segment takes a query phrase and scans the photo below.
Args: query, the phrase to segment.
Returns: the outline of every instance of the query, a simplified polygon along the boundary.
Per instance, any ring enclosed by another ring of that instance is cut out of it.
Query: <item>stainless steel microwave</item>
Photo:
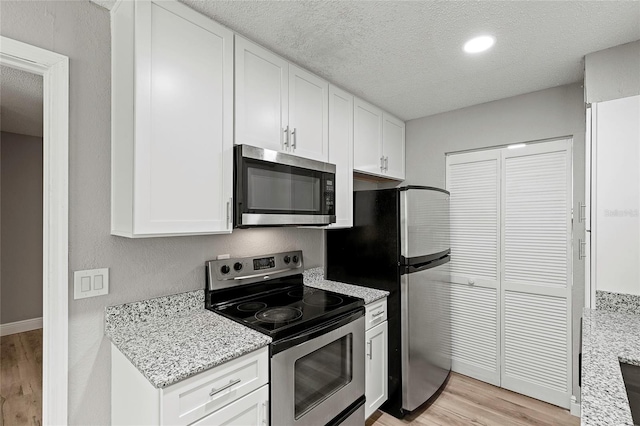
[[[234,149],[234,227],[241,228],[264,226],[324,226],[335,222],[335,165],[308,159],[276,151],[245,145],[237,145]]]

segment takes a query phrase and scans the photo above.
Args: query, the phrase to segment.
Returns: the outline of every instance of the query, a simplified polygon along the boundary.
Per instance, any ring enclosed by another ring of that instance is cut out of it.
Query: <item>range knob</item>
[[[223,265],[220,269],[221,273],[224,274],[228,274],[230,271],[230,267],[227,265]]]
[[[283,261],[284,259],[285,264],[289,264],[291,260],[290,256],[286,255],[285,254]]]
[[[298,256],[294,255],[292,259],[293,263],[296,264],[298,263]]]
[[[237,271],[241,271],[243,267],[242,263],[238,262],[237,261],[234,265],[234,270]]]

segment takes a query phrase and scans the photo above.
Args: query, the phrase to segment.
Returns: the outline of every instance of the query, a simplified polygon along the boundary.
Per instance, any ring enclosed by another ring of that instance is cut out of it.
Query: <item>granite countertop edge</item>
[[[629,404],[619,362],[640,366],[640,342],[637,331],[640,327],[640,315],[585,308],[583,312],[582,369],[582,416],[581,425],[585,426],[606,425],[633,425]]]
[[[374,289],[353,284],[343,283],[324,279],[324,269],[321,267],[304,270],[304,285],[310,287],[317,288],[360,298],[364,300],[365,305],[383,299],[389,295],[389,291]]]

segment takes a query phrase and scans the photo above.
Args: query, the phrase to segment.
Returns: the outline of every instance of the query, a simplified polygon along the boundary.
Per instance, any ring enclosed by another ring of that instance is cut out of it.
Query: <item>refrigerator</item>
[[[446,380],[451,369],[450,346],[450,279],[449,192],[442,189],[420,186],[407,186],[398,188],[354,192],[354,221],[352,229],[327,230],[326,244],[327,250],[326,279],[388,291],[388,400],[380,409],[400,419],[431,398]]]

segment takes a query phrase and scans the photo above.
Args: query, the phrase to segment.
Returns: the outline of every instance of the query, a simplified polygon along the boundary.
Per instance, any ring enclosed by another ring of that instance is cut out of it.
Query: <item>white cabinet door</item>
[[[383,117],[383,127],[382,152],[384,159],[384,175],[390,178],[404,180],[405,176],[405,123],[402,121],[384,112]]]
[[[329,162],[336,165],[335,199],[336,205],[336,223],[331,225],[330,228],[352,227],[353,223],[353,99],[352,95],[330,84],[329,89]]]
[[[194,426],[269,426],[269,386],[266,385],[261,388],[206,417],[192,424]]]
[[[289,126],[291,134],[290,148],[292,153],[299,156],[324,162],[328,161],[328,82],[290,63],[289,68]]]
[[[354,171],[362,172],[370,174],[381,175],[383,169],[382,158],[382,132],[383,112],[378,108],[360,99],[355,98],[354,103]]]
[[[114,71],[113,83],[112,200],[112,234],[131,237],[231,232],[231,226],[227,212],[232,193],[233,97],[233,33],[180,3],[140,1],[130,4],[121,4],[114,17],[113,56],[119,68]],[[135,42],[132,50],[131,37]]]
[[[365,418],[367,418],[388,399],[388,324],[386,321],[365,332],[365,354],[366,358],[365,363],[365,395],[366,399],[365,408]]]
[[[235,140],[235,144],[246,144],[279,151],[284,150],[287,140],[286,129],[288,121],[288,88],[289,84],[288,73],[288,62],[265,49],[241,37],[236,35],[235,40]]]

